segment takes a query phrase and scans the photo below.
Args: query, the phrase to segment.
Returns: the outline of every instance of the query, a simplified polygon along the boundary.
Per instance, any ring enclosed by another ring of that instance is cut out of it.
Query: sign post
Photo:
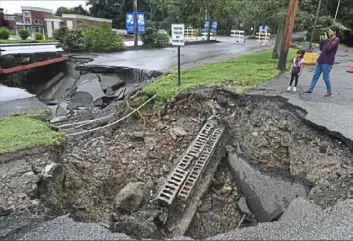
[[[184,24],[172,24],[172,45],[174,46],[178,46],[178,85],[179,87],[181,83],[180,68],[180,46],[184,46],[185,43],[184,40],[185,35],[184,37],[185,32],[184,31],[185,27]]]

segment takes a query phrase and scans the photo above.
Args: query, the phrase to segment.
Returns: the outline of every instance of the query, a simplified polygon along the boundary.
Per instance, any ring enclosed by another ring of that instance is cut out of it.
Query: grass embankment
[[[45,43],[58,42],[54,39],[48,39],[44,40],[0,40],[0,44],[9,44],[26,43]]]
[[[272,60],[272,50],[266,50],[239,57],[229,59],[225,61],[182,71],[181,76],[181,86],[177,86],[177,73],[166,75],[146,86],[143,90],[144,93],[150,95],[156,94],[158,99],[166,101],[170,100],[177,94],[183,91],[196,88],[215,85],[230,86],[238,92],[242,92],[247,89],[254,88],[266,81],[274,78],[278,75],[277,64],[277,60]],[[291,49],[288,56],[288,62],[292,62],[297,50]]]
[[[65,140],[64,134],[53,130],[53,128],[48,124],[40,120],[24,116],[17,116],[15,117],[10,117],[0,118],[0,154],[6,153],[29,148],[40,146],[47,146],[56,145]]]

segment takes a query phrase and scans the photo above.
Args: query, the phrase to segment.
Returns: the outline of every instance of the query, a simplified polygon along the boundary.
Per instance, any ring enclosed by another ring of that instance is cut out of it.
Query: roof
[[[27,6],[21,6],[22,11],[37,11],[42,12],[53,13],[53,10],[44,8],[37,7]]]
[[[74,14],[62,14],[63,19],[64,18],[75,19],[92,20],[91,21],[103,22],[112,23],[112,20],[103,18],[98,18],[89,16]]]

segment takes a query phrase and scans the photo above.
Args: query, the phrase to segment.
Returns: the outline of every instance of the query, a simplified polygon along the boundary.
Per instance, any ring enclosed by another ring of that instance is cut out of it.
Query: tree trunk
[[[272,59],[277,59],[279,58],[279,54],[282,42],[283,36],[284,27],[284,23],[282,22],[281,22],[278,27],[278,30],[276,39],[273,50],[272,55]]]

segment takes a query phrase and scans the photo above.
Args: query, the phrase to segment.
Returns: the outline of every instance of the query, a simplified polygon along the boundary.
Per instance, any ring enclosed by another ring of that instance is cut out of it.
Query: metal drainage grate
[[[185,180],[187,176],[188,172],[184,170],[177,168],[176,168],[166,181],[157,196],[157,200],[163,201],[169,204],[171,204],[173,201],[181,186]]]
[[[225,129],[222,129],[216,128],[213,133],[211,137],[209,142],[208,142],[201,155],[197,160],[190,172],[190,173],[187,178],[178,195],[178,197],[185,201],[188,199],[202,172],[203,172],[209,161],[211,156],[212,156],[216,146],[224,130]]]
[[[211,155],[212,154],[212,143],[214,143],[214,136],[217,129],[212,132],[216,126],[214,123],[207,122],[200,131],[196,138],[189,147],[186,152],[178,163],[174,171],[170,174],[168,178],[159,192],[157,196],[157,200],[158,200],[171,204],[174,200],[180,189],[188,176],[190,167],[193,166],[193,161],[197,158],[201,159],[200,155],[203,153]],[[208,149],[210,150],[205,151],[207,145],[210,145]],[[203,157],[206,158],[205,162],[207,162],[207,157]],[[209,135],[213,132],[212,136]]]

